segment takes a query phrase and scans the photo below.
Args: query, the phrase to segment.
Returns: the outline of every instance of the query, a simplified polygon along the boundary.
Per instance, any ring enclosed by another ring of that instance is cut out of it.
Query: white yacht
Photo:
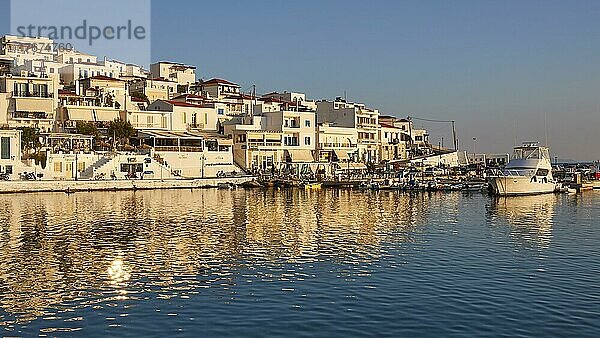
[[[556,182],[552,175],[552,167],[548,148],[539,146],[537,143],[525,143],[521,146],[515,147],[513,155],[505,169],[496,173],[489,177],[489,181],[490,187],[496,195],[504,196],[519,195],[531,195],[536,194],[551,193],[556,190]]]

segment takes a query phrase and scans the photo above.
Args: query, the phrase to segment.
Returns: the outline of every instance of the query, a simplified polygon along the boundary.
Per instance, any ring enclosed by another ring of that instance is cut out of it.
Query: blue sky
[[[472,151],[472,138],[477,137],[477,151],[509,152],[515,140],[544,140],[544,115],[548,115],[549,143],[554,154],[563,158],[600,159],[600,78],[600,1],[352,1],[164,1],[156,1],[152,2],[152,60],[174,60],[196,65],[200,78],[222,77],[239,83],[245,89],[256,83],[259,93],[274,90],[294,90],[306,92],[312,99],[331,98],[347,92],[349,99],[364,102],[384,112],[400,116],[412,115],[430,118],[456,120],[463,150]],[[432,131],[432,141],[437,143],[436,131],[449,139],[448,129],[441,125],[426,124]]]

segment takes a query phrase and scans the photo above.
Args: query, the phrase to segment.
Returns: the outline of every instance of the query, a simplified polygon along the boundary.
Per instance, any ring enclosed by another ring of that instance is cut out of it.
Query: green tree
[[[99,133],[96,124],[93,122],[78,121],[76,125],[76,131],[78,134],[89,135],[97,137]]]
[[[41,147],[40,138],[40,134],[38,129],[29,127],[22,127],[17,129],[22,130],[21,143],[21,147],[24,152],[28,154],[30,150],[36,150]]]
[[[131,92],[130,95],[133,99],[133,97],[140,99],[142,99],[148,103],[149,103],[149,99],[148,99],[147,95],[141,92]]]
[[[114,137],[119,140],[121,144],[129,144],[129,139],[137,134],[129,121],[125,121],[119,118],[111,121],[107,131],[109,137]]]
[[[23,159],[31,159],[35,160],[36,164],[41,164],[43,169],[45,168],[47,159],[46,157],[46,153],[40,151],[41,147],[40,136],[39,130],[35,128],[27,127],[21,127],[19,128],[22,132],[21,139],[21,146],[23,154]]]

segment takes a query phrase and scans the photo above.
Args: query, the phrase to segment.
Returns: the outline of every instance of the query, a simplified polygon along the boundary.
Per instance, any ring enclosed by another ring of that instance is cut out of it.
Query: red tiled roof
[[[171,82],[175,82],[162,77],[156,77],[154,78],[148,78],[149,81],[154,81]]]
[[[90,79],[99,80],[112,81],[116,81],[123,82],[125,81],[120,79],[109,77],[110,76],[100,75],[96,75],[91,77],[89,77],[82,80]]]
[[[83,61],[81,62],[77,62],[73,64],[88,65],[99,66],[103,66],[102,64],[91,62],[87,62]]]
[[[175,106],[185,107],[200,108],[209,108],[203,105],[189,103],[185,102],[170,100],[169,100],[165,102],[167,102],[172,105]]]
[[[285,103],[289,103],[291,102],[284,101],[278,98],[272,97],[260,97],[262,98],[258,98],[258,100],[266,102],[270,102]]]
[[[201,99],[203,100],[206,99],[201,96],[194,94],[182,94],[172,98],[175,99],[182,99],[180,98],[186,99],[188,98]]]
[[[58,95],[61,96],[79,96],[74,92],[66,90],[60,89],[58,91]]]
[[[402,129],[401,128],[385,123],[379,122],[379,125],[386,128],[398,129]]]
[[[254,98],[250,95],[246,95],[248,94],[239,93],[241,94],[231,94],[226,96],[227,98],[238,99],[250,99]]]
[[[235,86],[239,87],[239,85],[235,83],[222,79],[218,78],[215,78],[202,82],[202,85],[209,84],[224,84],[228,85]]]

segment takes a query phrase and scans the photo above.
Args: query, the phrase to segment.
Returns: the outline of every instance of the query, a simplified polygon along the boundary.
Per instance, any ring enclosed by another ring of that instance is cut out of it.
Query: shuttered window
[[[1,137],[0,141],[1,147],[1,151],[0,158],[3,159],[9,159],[11,158],[10,139],[9,137]]]

